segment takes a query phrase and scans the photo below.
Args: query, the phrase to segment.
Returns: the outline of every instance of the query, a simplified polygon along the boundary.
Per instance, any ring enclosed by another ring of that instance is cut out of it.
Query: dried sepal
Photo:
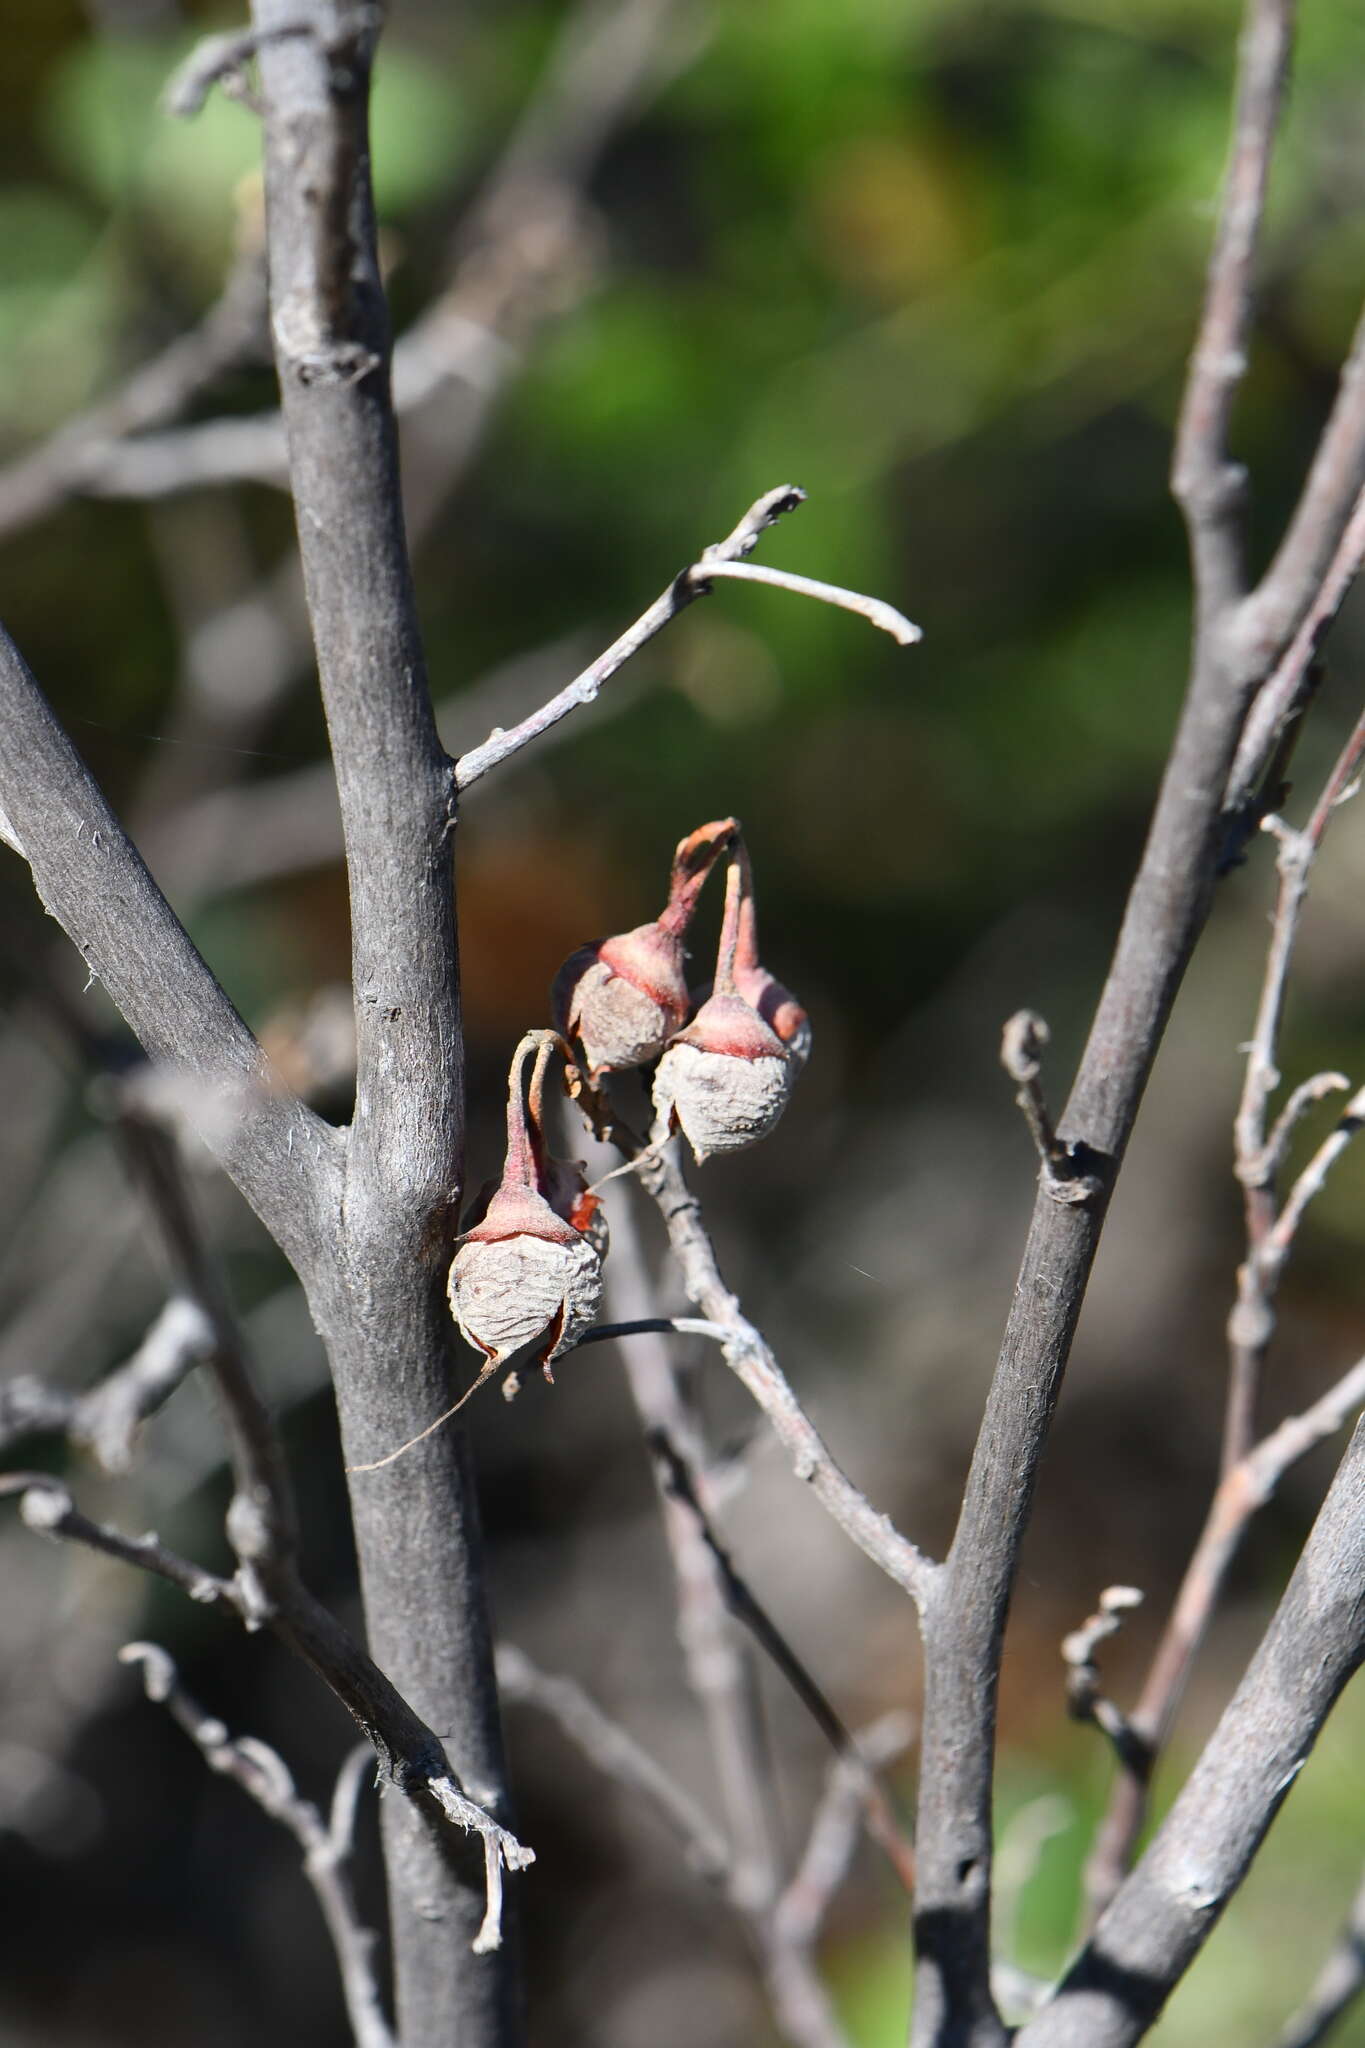
[[[577,949],[558,972],[550,995],[555,1028],[580,1048],[591,1085],[606,1073],[629,1070],[652,1061],[687,1019],[690,1003],[684,970],[683,938],[710,867],[734,838],[735,820],[725,819],[702,827],[682,841],[675,852],[667,904],[657,920]]]
[[[779,1119],[809,1046],[809,1026],[800,1005],[758,964],[750,871],[742,847],[733,859],[727,876],[726,905],[713,992],[701,1005],[691,1023],[673,1037],[660,1060],[653,1089],[656,1114],[664,1129],[681,1128],[699,1162],[713,1154],[741,1150],[767,1134]]]
[[[544,1069],[556,1041],[552,1033],[527,1033],[516,1050],[509,1077],[506,1160],[502,1179],[481,1217],[463,1234],[450,1269],[448,1287],[451,1311],[464,1337],[487,1359],[479,1382],[511,1359],[541,1365],[548,1378],[551,1361],[575,1344],[596,1319],[601,1299],[601,1258],[606,1239],[592,1230],[596,1205],[576,1167],[550,1159],[541,1127]],[[538,1055],[530,1118],[523,1100],[525,1061],[533,1051]]]

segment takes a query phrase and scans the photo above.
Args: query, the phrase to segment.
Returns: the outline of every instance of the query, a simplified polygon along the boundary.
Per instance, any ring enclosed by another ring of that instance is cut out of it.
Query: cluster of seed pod
[[[705,825],[682,841],[675,854],[665,908],[655,921],[578,949],[561,968],[550,994],[555,1030],[528,1033],[516,1050],[509,1079],[507,1158],[502,1179],[470,1213],[450,1273],[450,1303],[461,1332],[486,1358],[480,1381],[506,1364],[538,1363],[549,1378],[551,1362],[578,1341],[597,1315],[606,1222],[577,1165],[551,1157],[544,1133],[544,1084],[549,1061],[559,1051],[570,1077],[597,1089],[607,1076],[656,1063],[653,1081],[656,1141],[680,1129],[698,1160],[747,1147],[772,1129],[811,1050],[806,1012],[759,962],[751,866],[736,819]],[[728,860],[725,902],[715,976],[708,989],[690,993],[684,971],[684,938],[707,877],[722,856]],[[524,1099],[525,1063],[535,1054],[528,1099]]]

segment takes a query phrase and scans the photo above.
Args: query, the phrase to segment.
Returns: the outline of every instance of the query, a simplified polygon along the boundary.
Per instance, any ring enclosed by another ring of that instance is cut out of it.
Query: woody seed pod
[[[719,853],[729,844],[735,830],[734,820],[723,820],[700,828],[679,844],[674,858],[667,906],[656,921],[579,948],[561,967],[550,993],[555,1028],[581,1048],[591,1084],[605,1074],[629,1069],[651,1061],[686,1020],[690,1004],[683,967],[683,937],[704,881]]]
[[[507,1156],[502,1181],[479,1221],[463,1235],[449,1272],[449,1297],[452,1313],[465,1339],[485,1354],[484,1377],[515,1356],[543,1366],[548,1378],[551,1361],[576,1343],[597,1317],[601,1296],[601,1255],[590,1234],[556,1209],[553,1196],[565,1197],[566,1184],[549,1173],[539,1121],[539,1090],[529,1131],[522,1099],[522,1075],[527,1052],[542,1048],[549,1034],[531,1033],[520,1042],[509,1077]],[[574,1191],[579,1213],[588,1221],[592,1213]],[[554,1162],[555,1167],[569,1171],[565,1162]]]
[[[699,1163],[711,1154],[740,1150],[768,1134],[780,1116],[805,1053],[796,1050],[806,1018],[793,998],[752,960],[747,984],[763,999],[775,991],[774,1014],[790,1029],[791,1048],[738,987],[737,957],[744,903],[749,903],[750,949],[753,941],[752,895],[747,866],[741,855],[732,862],[727,878],[726,906],[714,990],[688,1027],[674,1036],[659,1062],[654,1084],[654,1105],[664,1128],[681,1128]]]

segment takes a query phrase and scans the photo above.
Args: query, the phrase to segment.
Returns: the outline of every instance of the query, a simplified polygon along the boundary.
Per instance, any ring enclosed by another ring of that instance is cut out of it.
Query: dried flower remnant
[[[795,996],[761,965],[758,954],[755,899],[748,853],[741,837],[736,840],[735,859],[740,871],[740,892],[733,974],[736,992],[759,1013],[783,1045],[797,1072],[804,1066],[811,1052],[812,1035],[809,1017]]]
[[[750,869],[742,853],[733,858],[727,877],[726,903],[714,988],[686,1029],[674,1035],[660,1061],[654,1083],[654,1105],[662,1127],[682,1129],[699,1163],[711,1154],[740,1150],[766,1135],[777,1122],[809,1048],[809,1024],[796,1000],[757,963]],[[740,991],[738,974],[741,933],[746,930],[745,985],[772,1010],[772,1022]]]
[[[556,1042],[552,1033],[532,1032],[521,1039],[509,1075],[507,1156],[503,1176],[482,1217],[464,1234],[448,1275],[451,1310],[463,1335],[487,1360],[476,1385],[512,1359],[541,1365],[549,1379],[551,1361],[575,1344],[597,1317],[601,1294],[601,1251],[590,1230],[596,1203],[569,1163],[549,1160],[539,1122],[545,1061]],[[529,1121],[523,1098],[524,1062],[533,1051],[537,1054],[537,1076]]]
[[[687,1019],[690,1002],[684,971],[683,938],[705,879],[718,856],[729,846],[737,828],[732,818],[702,826],[679,844],[674,859],[667,903],[658,920],[577,949],[558,972],[550,995],[555,1028],[581,1049],[592,1085],[605,1073],[628,1070],[653,1060]]]

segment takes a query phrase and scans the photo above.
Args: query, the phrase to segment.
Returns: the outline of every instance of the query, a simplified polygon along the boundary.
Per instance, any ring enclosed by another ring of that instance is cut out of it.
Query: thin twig
[[[499,1644],[496,1657],[498,1680],[504,1699],[531,1706],[549,1715],[593,1766],[629,1791],[641,1795],[666,1821],[683,1844],[689,1865],[708,1882],[723,1885],[728,1877],[731,1858],[723,1837],[700,1805],[624,1728],[612,1720],[573,1679],[541,1672],[521,1650],[509,1644]]]
[[[299,1796],[287,1766],[276,1750],[251,1737],[231,1738],[222,1722],[208,1713],[183,1686],[173,1660],[164,1650],[149,1642],[132,1642],[119,1651],[120,1662],[139,1667],[148,1699],[163,1705],[200,1750],[211,1769],[232,1779],[272,1818],[288,1829],[303,1851],[303,1871],[315,1893],[333,1944],[355,2048],[393,2048],[394,2037],[385,2018],[374,1963],[375,1935],[362,1924],[347,1869],[355,1798],[367,1750],[354,1751],[338,1778],[332,1823],[325,1824],[315,1805]]]
[[[1067,1704],[1072,1718],[1093,1723],[1110,1740],[1121,1767],[1145,1777],[1150,1771],[1152,1759],[1149,1749],[1120,1708],[1101,1691],[1097,1654],[1100,1644],[1118,1632],[1127,1613],[1140,1604],[1144,1595],[1135,1587],[1116,1585],[1102,1591],[1096,1612],[1063,1640],[1061,1652],[1067,1671]]]
[[[678,1633],[688,1679],[707,1725],[731,1844],[728,1895],[748,1931],[761,1968],[777,2032],[793,2048],[849,2048],[809,1947],[787,1938],[777,1912],[782,1898],[782,1856],[776,1820],[771,1765],[753,1652],[728,1611],[720,1567],[694,1512],[678,1497],[655,1459],[654,1469],[663,1529],[675,1577]],[[683,1393],[678,1368],[656,1335],[644,1333],[623,1339],[622,1350],[631,1394],[644,1429],[665,1431],[687,1466],[694,1498],[709,1502],[715,1489],[700,1430]],[[644,1259],[632,1204],[623,1198],[612,1210],[612,1255],[605,1274],[608,1299],[617,1310],[638,1311],[655,1293]]]
[[[1102,1193],[1103,1179],[1092,1170],[1083,1147],[1069,1146],[1058,1137],[1041,1085],[1041,1057],[1051,1037],[1047,1023],[1036,1013],[1024,1009],[1011,1017],[1003,1028],[1000,1058],[1005,1071],[1017,1085],[1016,1102],[1025,1118],[1040,1162],[1043,1184],[1054,1199],[1062,1203],[1084,1203]]]
[[[709,555],[691,573],[700,590],[713,576],[756,583],[813,599],[858,615],[902,645],[915,644],[923,638],[922,629],[885,601],[816,579],[751,563],[733,562],[715,558]]]
[[[1241,513],[1245,476],[1227,454],[1228,430],[1234,400],[1245,373],[1253,308],[1254,265],[1264,211],[1271,155],[1280,113],[1292,40],[1292,0],[1252,0],[1244,18],[1231,150],[1223,185],[1218,224],[1208,268],[1204,307],[1183,396],[1172,471],[1173,491],[1187,519],[1197,593],[1202,613],[1210,620],[1241,593],[1243,580]]]
[[[237,365],[264,358],[267,325],[264,253],[257,239],[247,239],[218,300],[195,327],[178,337],[137,370],[116,391],[66,423],[49,438],[0,469],[0,541],[34,522],[77,494],[99,489],[125,448],[139,447],[129,437],[180,415],[200,393]]]
[[[887,1517],[877,1512],[838,1466],[788,1384],[769,1346],[725,1285],[696,1197],[688,1187],[676,1139],[640,1169],[639,1180],[660,1210],[686,1291],[710,1322],[722,1325],[730,1334],[724,1353],[726,1362],[768,1418],[796,1473],[855,1544],[921,1605],[932,1584],[936,1567]]]
[[[731,1556],[718,1537],[698,1497],[686,1460],[662,1426],[649,1431],[648,1443],[663,1472],[665,1485],[696,1519],[698,1531],[717,1566],[728,1610],[741,1622],[788,1683],[834,1751],[860,1779],[869,1833],[882,1847],[908,1894],[914,1894],[914,1854],[898,1823],[885,1794],[839,1715],[735,1567]]]
[[[1365,1360],[1361,1358],[1303,1413],[1285,1420],[1222,1476],[1129,1724],[1151,1759],[1142,1772],[1126,1771],[1118,1781],[1088,1858],[1084,1884],[1089,1920],[1096,1920],[1120,1886],[1145,1817],[1152,1762],[1165,1747],[1195,1655],[1203,1639],[1250,1520],[1273,1496],[1286,1472],[1319,1444],[1337,1432],[1365,1402]]]
[[[805,493],[796,486],[776,487],[757,500],[729,536],[705,549],[700,560],[676,576],[659,598],[600,657],[533,714],[508,731],[496,730],[484,744],[459,757],[455,770],[457,788],[464,790],[576,709],[594,700],[604,683],[697,598],[708,594],[714,576],[745,576],[804,594],[861,614],[906,645],[920,638],[920,631],[886,603],[832,586],[749,565],[744,561],[768,527],[804,502]]]
[[[844,1882],[866,1822],[868,1772],[884,1769],[906,1753],[915,1738],[914,1717],[894,1709],[852,1736],[853,1752],[833,1758],[795,1871],[778,1902],[775,1918],[782,1937],[793,1946],[813,1949],[835,1896]]]
[[[1338,543],[1337,551],[1300,626],[1269,679],[1257,694],[1245,724],[1228,783],[1223,807],[1229,820],[1241,819],[1252,803],[1273,759],[1278,742],[1302,711],[1311,682],[1315,654],[1326,631],[1337,615],[1365,557],[1365,492],[1363,488]],[[1270,795],[1272,808],[1280,799],[1273,790]]]
[[[162,1406],[190,1372],[212,1354],[213,1332],[200,1306],[183,1295],[174,1295],[163,1307],[135,1352],[97,1386],[82,1393],[52,1387],[26,1374],[0,1385],[0,1449],[7,1450],[30,1436],[60,1432],[76,1444],[88,1446],[107,1472],[128,1470],[138,1426]]]
[[[225,1605],[238,1614],[242,1612],[241,1596],[235,1584],[209,1572],[165,1547],[154,1534],[129,1538],[109,1525],[96,1522],[77,1509],[71,1494],[59,1479],[40,1473],[16,1472],[0,1475],[0,1498],[19,1496],[21,1518],[35,1533],[65,1538],[170,1581],[196,1602]]]
[[[456,786],[462,791],[531,742],[579,706],[592,702],[605,682],[705,590],[689,568],[676,576],[656,601],[606,651],[534,713],[509,730],[495,730],[483,744],[462,755],[455,765]],[[804,502],[805,493],[795,486],[782,486],[768,492],[752,506],[731,535],[718,545],[717,560],[738,559],[750,552],[766,528]]]
[[[1365,1656],[1365,1422],[1358,1423],[1284,1595],[1240,1684],[1156,1836],[1114,1898],[1048,2005],[1017,2034],[1018,2048],[1131,2048],[1150,2029],[1175,1985],[1189,1968],[1243,1878],[1342,1690]]]

